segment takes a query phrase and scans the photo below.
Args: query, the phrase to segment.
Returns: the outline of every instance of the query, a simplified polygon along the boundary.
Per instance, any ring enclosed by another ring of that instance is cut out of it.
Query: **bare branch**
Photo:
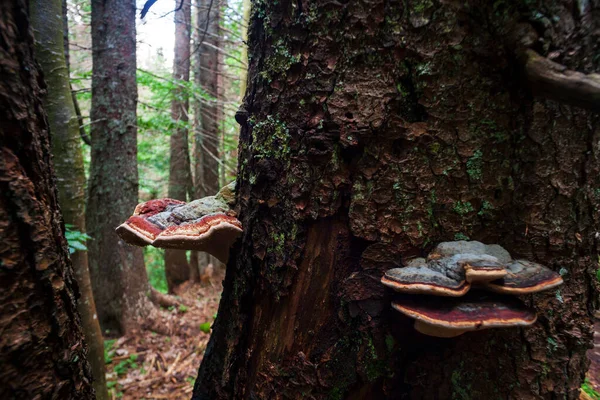
[[[586,74],[568,69],[564,66],[554,62],[540,55],[531,49],[527,49],[524,53],[525,68],[528,80],[534,93],[557,101],[576,106],[594,110],[600,110],[600,74]]]
[[[145,18],[146,15],[150,9],[156,2],[158,0],[147,0],[142,9],[140,15],[142,19]]]

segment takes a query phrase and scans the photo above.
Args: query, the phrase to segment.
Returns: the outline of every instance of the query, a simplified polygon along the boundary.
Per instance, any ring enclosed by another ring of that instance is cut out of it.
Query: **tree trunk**
[[[186,87],[176,86],[171,106],[171,117],[176,126],[170,138],[170,156],[169,197],[179,200],[188,201],[187,196],[192,190],[192,183],[188,142],[188,117],[189,101]],[[175,41],[173,74],[175,82],[189,82],[190,68],[191,8],[191,0],[184,0],[181,4],[181,8],[175,12]],[[185,251],[166,249],[165,254],[165,270],[169,293],[174,293],[174,289],[184,282],[190,279],[190,268]]]
[[[242,0],[242,13],[243,11],[241,31],[243,44],[242,46],[240,59],[245,63],[248,63],[248,47],[247,43],[248,39],[248,28],[250,20],[251,5],[250,0]],[[242,69],[239,75],[240,79],[240,101],[243,101],[244,97],[246,93],[248,76],[247,69]]]
[[[31,399],[35,398],[94,399],[91,370],[87,360],[87,349],[84,342],[80,318],[76,308],[77,287],[68,253],[56,190],[56,183],[51,162],[48,126],[41,100],[43,81],[33,57],[34,45],[33,33],[29,21],[27,1],[0,2],[0,29],[2,36],[0,43],[0,148],[0,330],[0,366],[0,399]]]
[[[92,47],[93,59],[91,123],[92,148],[86,224],[92,240],[88,242],[90,271],[99,320],[102,328],[120,332],[125,332],[138,326],[141,318],[146,316],[151,306],[147,297],[149,287],[141,248],[129,246],[119,239],[113,230],[130,215],[138,201],[137,140],[136,105],[137,101],[136,70],[135,0],[92,0]]]
[[[212,100],[202,99],[202,101],[196,99],[194,103],[195,127],[195,138],[196,147],[194,156],[195,180],[194,184],[195,192],[195,199],[216,194],[219,189],[219,171],[218,160],[220,140],[219,132],[218,91],[219,56],[216,48],[220,32],[219,27],[219,12],[220,2],[216,0],[197,0],[196,30],[197,34],[195,58],[195,72],[194,77],[196,85],[212,98]],[[219,261],[205,253],[195,252],[201,275],[208,264],[218,265]]]
[[[216,322],[194,389],[194,399],[263,399],[302,398],[329,399],[533,399],[576,398],[588,364],[585,353],[592,341],[591,318],[598,301],[597,229],[600,213],[600,133],[597,114],[532,96],[512,38],[519,24],[528,21],[545,38],[539,50],[572,69],[587,72],[598,70],[600,59],[592,57],[595,41],[588,35],[599,28],[597,3],[546,2],[486,2],[318,1],[255,2],[250,30],[250,79],[245,106],[250,116],[241,131],[237,203],[245,232],[232,251]],[[465,238],[503,245],[514,255],[542,263],[562,273],[565,283],[560,289],[521,298],[538,311],[538,322],[530,328],[492,329],[443,340],[415,333],[411,321],[389,307],[394,294],[379,283],[383,273],[409,257],[427,254],[438,242]]]
[[[79,126],[72,99],[68,69],[65,56],[63,20],[63,8],[61,0],[35,0],[30,2],[32,23],[36,36],[36,57],[42,68],[47,86],[47,93],[44,103],[48,116],[48,121],[52,139],[52,150],[58,186],[59,200],[65,223],[73,225],[76,230],[85,233],[85,193],[85,177],[82,152],[80,147]],[[106,387],[103,339],[97,317],[91,285],[86,252],[78,251],[70,256],[81,295],[77,305],[81,318],[82,326],[89,349],[88,359],[92,368],[95,390],[97,399],[108,399],[108,392]]]

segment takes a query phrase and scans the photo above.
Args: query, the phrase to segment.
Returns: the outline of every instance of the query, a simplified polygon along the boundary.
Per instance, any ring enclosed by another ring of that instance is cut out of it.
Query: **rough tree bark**
[[[170,169],[168,194],[170,198],[187,201],[187,196],[192,190],[192,182],[188,141],[188,132],[187,125],[188,119],[189,100],[186,89],[176,85],[171,106],[171,117],[175,125],[170,140]],[[191,0],[184,0],[181,4],[181,8],[175,12],[175,39],[173,75],[175,82],[188,82],[190,75],[190,57],[191,21]],[[165,254],[165,270],[169,293],[173,293],[175,288],[190,278],[190,268],[185,251],[173,250],[166,249]]]
[[[197,34],[196,38],[194,60],[194,83],[215,100],[195,99],[194,104],[194,139],[196,143],[194,157],[194,193],[196,199],[215,194],[219,191],[219,173],[218,158],[220,141],[219,130],[218,86],[219,64],[219,55],[217,49],[220,30],[219,31],[220,0],[197,0],[196,30]],[[192,256],[197,264],[201,275],[208,264],[218,265],[219,261],[205,253],[194,252]]]
[[[149,286],[141,249],[127,245],[115,234],[114,229],[131,214],[138,202],[137,139],[136,105],[137,101],[136,72],[135,0],[92,0],[92,52],[93,58],[91,124],[92,147],[86,225],[92,240],[88,242],[88,256],[94,294],[101,327],[113,331],[124,332],[136,327],[151,307],[147,297]]]
[[[250,79],[245,106],[248,116],[241,109],[237,120],[246,121],[241,132],[237,198],[244,234],[231,253],[216,323],[195,386],[193,399],[275,399],[284,398],[349,399],[533,399],[576,398],[588,364],[584,353],[592,341],[591,315],[598,303],[597,262],[600,213],[600,132],[597,114],[532,95],[512,37],[518,23],[528,22],[542,39],[534,41],[535,50],[572,69],[587,73],[598,69],[597,36],[600,20],[597,2],[448,2],[383,0],[303,1],[255,1],[250,32]],[[563,274],[565,284],[557,290],[522,298],[538,311],[539,321],[531,328],[480,331],[451,339],[432,338],[414,332],[411,321],[390,309],[393,294],[379,283],[384,271],[412,256],[426,254],[437,242],[465,238],[504,245],[513,254],[542,263]]]
[[[57,181],[59,200],[65,223],[73,225],[76,230],[85,233],[85,176],[82,153],[80,145],[79,124],[73,102],[63,40],[63,6],[61,0],[35,0],[30,2],[31,19],[36,39],[36,59],[40,62],[47,88],[47,93],[44,100],[44,106],[48,115],[48,122],[52,139],[52,151]],[[103,339],[97,317],[88,267],[87,252],[77,251],[70,256],[81,296],[78,301],[77,306],[80,315],[86,342],[89,349],[88,359],[92,368],[96,399],[108,399],[108,392],[106,387]]]
[[[0,61],[0,333],[0,399],[60,398],[79,399],[94,399],[91,370],[87,361],[87,349],[84,343],[81,321],[76,308],[77,287],[68,253],[56,189],[56,184],[50,154],[49,134],[45,111],[42,104],[43,81],[33,57],[34,39],[29,20],[27,1],[0,1]]]

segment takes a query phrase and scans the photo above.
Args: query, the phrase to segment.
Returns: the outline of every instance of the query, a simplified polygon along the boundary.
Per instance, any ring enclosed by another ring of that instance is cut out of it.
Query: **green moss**
[[[272,241],[274,245],[274,248],[277,253],[282,253],[284,248],[285,241],[285,237],[284,233],[275,233],[271,235]]]
[[[386,347],[388,351],[389,352],[391,353],[394,349],[396,342],[394,338],[391,334],[387,334],[385,338]]]
[[[459,201],[455,203],[453,210],[458,214],[462,216],[474,211],[474,209],[471,203],[467,201],[465,202]]]
[[[384,376],[389,375],[390,371],[387,364],[386,360],[379,359],[371,337],[369,335],[364,342],[366,347],[364,351],[364,367],[367,378],[370,382],[374,381],[380,377]],[[386,339],[387,342],[387,336]]]
[[[454,240],[457,241],[463,240],[467,241],[470,240],[469,236],[466,235],[462,233],[456,233],[454,236]]]
[[[403,97],[407,97],[410,95],[410,91],[407,89],[405,87],[400,81],[396,86],[398,93]]]
[[[462,372],[464,366],[461,361],[460,367],[453,371],[451,376],[452,390],[452,400],[470,400],[472,392],[470,383],[466,383],[471,381],[471,376]]]
[[[412,10],[417,13],[422,13],[434,6],[434,4],[432,0],[422,0],[420,1],[414,1],[412,4]]]
[[[343,393],[344,395],[343,389],[339,387],[335,387],[329,392],[328,399],[331,400],[341,400],[343,397]]]
[[[478,211],[478,216],[483,217],[481,216],[486,216],[491,214],[491,210],[494,210],[494,206],[489,202],[490,201],[484,200],[482,204],[482,206],[479,212]]]
[[[557,350],[558,348],[558,343],[553,338],[549,337],[547,339],[548,347],[547,345],[548,353],[551,353]]]
[[[266,57],[262,71],[260,74],[262,78],[270,82],[275,77],[278,75],[285,77],[287,72],[292,65],[300,61],[300,54],[295,55],[291,54],[287,44],[283,38],[280,38],[277,42],[273,44],[271,54]]]
[[[483,176],[483,154],[481,150],[476,150],[473,156],[468,159],[467,164],[467,172],[470,178],[474,181],[480,181]]]
[[[268,115],[265,120],[255,124],[252,129],[252,148],[254,157],[258,159],[267,158],[283,159],[290,153],[289,142],[290,137],[288,129],[284,123]]]

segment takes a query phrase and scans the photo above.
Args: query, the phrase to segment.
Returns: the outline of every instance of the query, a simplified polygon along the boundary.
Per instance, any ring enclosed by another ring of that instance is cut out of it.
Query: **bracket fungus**
[[[139,204],[136,208],[133,215],[116,229],[117,234],[127,243],[138,246],[152,245],[161,248],[204,251],[216,257],[225,263],[228,258],[229,249],[242,232],[242,226],[231,207],[234,202],[235,181],[223,188],[214,196],[210,196],[187,203],[167,198],[154,200]]]
[[[415,329],[424,334],[441,337],[454,337],[468,331],[490,328],[517,326],[527,326],[534,323],[536,318],[535,312],[526,308],[519,300],[502,294],[523,294],[534,293],[555,287],[563,283],[560,275],[544,266],[530,261],[522,260],[513,260],[508,252],[499,245],[487,245],[474,241],[441,242],[426,258],[417,258],[408,262],[405,267],[388,270],[381,280],[383,284],[403,294],[394,299],[392,304],[395,309],[415,319]],[[488,293],[479,291],[469,292],[473,288],[497,293]]]
[[[415,319],[415,329],[420,332],[431,336],[444,337],[453,337],[458,336],[466,332],[491,328],[526,326],[532,325],[537,317],[534,311],[529,309],[516,299],[508,296],[500,296],[495,294],[474,291],[461,298],[446,299],[438,297],[410,296],[396,300],[392,304],[394,309],[410,317]]]

